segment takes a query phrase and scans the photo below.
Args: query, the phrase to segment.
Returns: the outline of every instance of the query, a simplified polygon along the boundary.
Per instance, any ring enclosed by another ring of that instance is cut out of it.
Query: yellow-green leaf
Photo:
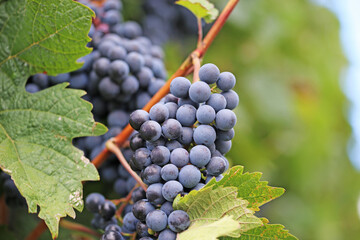
[[[214,6],[214,5],[207,0],[179,0],[175,2],[177,3],[176,4],[183,6],[190,10],[195,16],[199,18],[203,18],[207,23],[209,23],[213,21],[217,18],[219,12]]]

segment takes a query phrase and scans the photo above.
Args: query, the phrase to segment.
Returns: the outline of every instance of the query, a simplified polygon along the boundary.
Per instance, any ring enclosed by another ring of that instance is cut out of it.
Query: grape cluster
[[[172,202],[178,194],[184,195],[193,190],[200,190],[211,178],[222,179],[222,173],[228,169],[230,162],[223,156],[231,149],[231,141],[234,136],[234,127],[236,123],[236,115],[232,110],[238,105],[239,99],[237,94],[231,89],[235,86],[236,80],[233,74],[229,72],[222,72],[213,64],[205,64],[200,69],[199,73],[200,81],[191,84],[189,80],[183,77],[177,77],[171,82],[170,89],[171,93],[166,96],[161,102],[153,106],[149,112],[142,110],[136,110],[130,116],[130,124],[136,131],[130,141],[130,146],[134,152],[130,164],[135,171],[139,171],[142,179],[148,186],[145,198],[138,201],[133,205],[132,212],[127,214],[132,218],[136,218],[138,222],[131,225],[141,237],[151,237],[145,229],[149,229],[154,233],[152,237],[156,237],[160,240],[169,240],[176,239],[176,233],[186,230],[190,223],[189,216],[183,211],[173,211]]]

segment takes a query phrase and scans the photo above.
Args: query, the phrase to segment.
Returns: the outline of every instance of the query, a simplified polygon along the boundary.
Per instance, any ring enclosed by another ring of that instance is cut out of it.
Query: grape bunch
[[[132,220],[132,229],[136,229],[140,237],[156,238],[160,240],[169,240],[176,239],[176,234],[189,228],[190,220],[186,212],[177,210],[173,211],[172,202],[178,194],[185,195],[194,190],[200,190],[211,178],[222,179],[222,173],[229,168],[229,161],[223,156],[231,149],[231,141],[234,136],[234,127],[237,121],[235,113],[231,110],[238,105],[239,99],[237,93],[232,90],[236,82],[234,75],[229,72],[220,72],[215,64],[204,64],[199,71],[200,81],[191,84],[189,80],[183,77],[177,77],[171,82],[170,89],[171,93],[150,109],[149,113],[143,110],[136,110],[130,116],[130,124],[136,131],[130,141],[130,147],[135,152],[129,163],[135,171],[139,171],[142,179],[148,186],[145,198],[135,202],[132,208],[132,212],[127,214],[131,219],[135,218],[139,221]],[[149,236],[149,232],[153,232],[153,236]]]

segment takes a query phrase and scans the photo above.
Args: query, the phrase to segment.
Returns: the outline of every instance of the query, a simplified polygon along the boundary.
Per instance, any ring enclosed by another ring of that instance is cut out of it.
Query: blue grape
[[[114,231],[120,233],[121,233],[121,227],[119,225],[115,224],[111,224],[109,225],[105,228],[106,233],[107,232],[110,231]]]
[[[169,149],[170,153],[171,152],[175,149],[179,148],[183,148],[182,147],[181,143],[176,140],[173,140],[166,142],[165,146]]]
[[[109,75],[112,80],[118,84],[122,84],[121,83],[129,74],[130,69],[127,63],[121,60],[116,60],[112,62],[111,63],[109,67]]]
[[[179,98],[186,98],[188,95],[189,89],[191,85],[191,83],[187,78],[181,77],[177,77],[173,79],[170,85],[170,92],[175,96]]]
[[[103,22],[108,24],[110,25],[114,25],[120,22],[121,20],[121,16],[119,12],[117,11],[119,10],[108,10],[110,11],[106,11],[102,19]]]
[[[204,83],[206,82],[198,81],[200,82],[196,82],[191,85],[189,91],[189,96],[191,100],[197,103],[200,103],[205,102],[210,98],[211,94],[211,90],[208,84]]]
[[[114,47],[115,47],[115,46],[114,42],[106,40],[100,43],[98,47],[98,51],[99,51],[102,57],[107,57],[109,53],[110,50]]]
[[[103,137],[105,138],[103,139],[109,139],[118,135],[122,130],[120,127],[111,127],[108,131]]]
[[[145,122],[149,120],[150,120],[150,118],[149,113],[145,111],[140,109],[135,111],[130,114],[129,122],[132,127],[136,130],[140,130],[141,125]]]
[[[126,56],[126,49],[121,46],[116,46],[112,47],[109,51],[107,56],[108,56],[111,61],[118,60],[124,60]]]
[[[133,161],[136,166],[140,169],[142,169],[145,167],[150,165],[151,163],[150,155],[151,153],[148,149],[144,148],[140,148],[136,150],[133,157]]]
[[[132,211],[135,217],[141,221],[145,221],[146,217],[147,214],[152,211],[155,210],[154,206],[147,200],[145,199],[144,199],[137,201],[133,206],[133,207]]]
[[[215,142],[216,148],[221,154],[225,154],[230,151],[232,145],[232,141],[231,140],[227,141],[218,140]]]
[[[151,120],[144,122],[141,126],[139,131],[142,138],[148,141],[155,141],[159,139],[161,135],[162,132],[160,124],[158,122]]]
[[[144,181],[145,181],[149,184],[157,183],[161,181],[161,175],[160,173],[162,168],[157,165],[153,164],[150,165],[144,169],[142,176]]]
[[[107,118],[107,122],[109,127],[118,127],[123,128],[128,124],[129,120],[129,116],[125,111],[119,110],[117,110],[110,113]]]
[[[209,183],[211,179],[215,178],[216,181],[220,181],[223,177],[223,175],[219,174],[221,175],[215,176],[217,177],[209,175],[208,175],[206,180],[205,182],[207,185],[208,181]]]
[[[166,229],[161,232],[160,233],[158,237],[158,240],[176,240],[176,233],[175,233],[169,229]]]
[[[146,237],[151,235],[148,233],[148,229],[149,230],[147,225],[141,222],[138,222],[136,226],[136,232],[138,237]]]
[[[101,240],[122,240],[124,239],[120,233],[119,232],[111,231],[105,231],[105,233],[101,236]]]
[[[129,76],[125,78],[121,84],[121,90],[123,94],[130,95],[135,94],[139,89],[139,83],[137,79],[133,76]]]
[[[179,175],[179,182],[186,188],[192,188],[194,187],[200,182],[201,178],[201,173],[199,170],[199,169],[192,165],[186,165],[180,170]]]
[[[35,93],[39,91],[40,91],[40,89],[38,85],[31,83],[29,85],[28,83],[25,87],[26,91],[30,93]]]
[[[87,196],[85,203],[87,210],[94,213],[98,213],[99,211],[100,206],[104,204],[105,203],[105,199],[104,196],[99,193],[92,193]]]
[[[136,108],[140,109],[142,108],[150,101],[151,97],[147,92],[139,92],[136,96]]]
[[[51,76],[50,78],[50,82],[51,80],[52,84],[57,84],[62,83],[68,81],[69,81],[70,77],[70,74],[68,73],[62,73],[64,74],[59,74],[56,76]]]
[[[165,79],[167,74],[166,73],[163,62],[160,59],[154,58],[152,60],[152,70],[153,72],[155,77],[158,78]]]
[[[122,2],[117,0],[108,0],[104,2],[104,11],[107,11],[112,9],[121,10],[122,8]]]
[[[163,146],[158,146],[154,148],[151,153],[151,159],[153,163],[158,165],[161,166],[162,166],[168,163],[170,159],[170,153],[169,149]]]
[[[175,119],[176,118],[176,114],[178,107],[178,105],[176,103],[172,102],[167,102],[166,104],[165,102],[165,106],[168,108],[169,114],[169,118]]]
[[[125,197],[127,194],[128,193],[126,188],[123,186],[126,186],[126,181],[123,179],[120,178],[116,180],[114,184],[114,191],[121,197]]]
[[[183,192],[183,185],[179,182],[174,180],[170,180],[163,185],[162,190],[162,194],[165,199],[170,202],[172,202],[177,195]]]
[[[151,81],[154,77],[153,72],[147,67],[142,67],[138,73],[137,72],[137,77],[139,81],[140,87],[145,88],[147,88],[149,85]]]
[[[151,141],[146,141],[146,146],[151,152],[155,147],[159,146],[163,146],[165,145],[165,141],[167,141],[162,137],[161,136],[158,140],[150,142]]]
[[[135,203],[140,200],[146,198],[146,194],[144,190],[145,189],[143,189],[140,187],[139,187],[135,189],[131,195],[131,198],[134,203]]]
[[[129,177],[126,182],[126,186],[127,192],[129,192],[134,188],[137,183],[135,179],[133,177]]]
[[[188,104],[194,106],[196,108],[200,107],[199,106],[199,103],[197,103],[188,98],[182,98],[178,99],[178,105],[180,106],[184,106],[182,105]]]
[[[231,110],[236,108],[238,106],[239,102],[239,98],[238,94],[234,91],[232,90],[230,90],[228,91],[220,93],[225,97],[227,103],[226,108]]]
[[[141,35],[142,34],[142,30],[139,24],[133,21],[129,21],[125,23],[124,24],[124,36],[127,38],[132,39],[137,37]]]
[[[202,65],[199,71],[199,76],[200,80],[206,82],[207,84],[211,84],[215,83],[218,79],[220,74],[220,71],[216,65],[210,63]]]
[[[164,230],[167,226],[167,216],[164,211],[159,210],[155,210],[151,212],[146,216],[146,225],[151,229],[156,232],[158,232]]]
[[[110,100],[116,98],[120,93],[120,87],[116,84],[111,81],[109,77],[104,77],[99,84],[99,89],[101,96],[105,99]]]
[[[205,103],[211,106],[215,111],[216,112],[221,111],[219,110],[225,109],[227,104],[226,100],[224,96],[218,93],[213,93],[215,94],[212,94],[208,101]]]
[[[226,131],[218,130],[217,131],[217,138],[218,140],[227,141],[232,140],[235,134],[235,132],[233,128],[231,129]]]
[[[45,74],[37,74],[32,77],[33,84],[34,83],[39,86],[39,87],[43,89],[49,86],[49,77]]]
[[[139,72],[142,67],[144,67],[145,61],[142,55],[136,52],[131,52],[126,56],[125,60],[128,64],[132,73],[133,71],[134,73]]]
[[[161,210],[166,213],[167,216],[169,216],[171,212],[175,211],[174,210],[172,204],[172,202],[166,201],[165,204],[164,202],[160,208],[160,210]]]
[[[168,119],[169,115],[169,113],[168,109],[165,105],[161,103],[157,103],[150,109],[149,113],[150,119],[155,121],[159,123],[161,123]]]
[[[221,174],[225,171],[226,167],[226,165],[225,160],[221,157],[212,157],[210,161],[206,167],[207,169],[208,174],[213,176],[217,176]]]
[[[208,125],[199,125],[194,131],[193,137],[196,144],[200,145],[204,145],[209,146],[215,142],[216,137],[216,133],[213,127],[212,127]]]
[[[166,181],[172,180],[176,180],[178,176],[179,172],[178,167],[177,167],[173,164],[167,164],[161,168],[161,178]]]
[[[176,118],[182,125],[183,126],[190,127],[195,123],[196,119],[196,110],[194,106],[187,104],[184,105],[179,107],[176,113]]]
[[[206,185],[202,183],[198,183],[193,189],[194,190],[199,190],[201,189]]]
[[[80,89],[85,89],[89,82],[88,75],[84,73],[79,73],[71,76],[70,81],[70,86],[71,88]]]
[[[130,148],[134,151],[138,149],[146,146],[146,141],[142,138],[141,138],[139,133],[137,133],[131,137],[130,142]]]
[[[110,220],[115,214],[116,208],[115,204],[110,201],[106,200],[101,206],[100,204],[99,213],[105,220]]]
[[[191,164],[192,164],[200,168],[201,168],[208,164],[211,158],[211,153],[207,146],[201,145],[195,145],[190,151],[190,160]]]
[[[217,81],[217,87],[223,91],[228,91],[232,89],[235,86],[236,80],[235,76],[232,73],[228,72],[221,72]]]
[[[132,232],[135,232],[136,230],[136,224],[140,221],[137,219],[138,218],[134,216],[133,212],[130,212],[126,214],[123,219],[123,225],[124,227]]]
[[[176,166],[178,167],[182,167],[188,164],[189,162],[189,154],[187,150],[183,148],[175,148],[171,153],[170,158],[170,162]]]
[[[106,76],[109,72],[110,66],[110,61],[106,58],[99,58],[94,62],[93,67],[94,70],[98,76],[102,77]]]
[[[176,210],[171,213],[168,218],[168,224],[170,229],[175,232],[181,232],[185,230],[189,227],[190,223],[190,219],[187,213],[181,210]]]
[[[222,109],[224,110],[220,110],[216,115],[215,124],[216,122],[216,127],[221,130],[226,131],[231,130],[235,125],[237,120],[236,116],[234,112],[228,109]]]
[[[193,128],[187,127],[183,127],[179,138],[178,141],[182,144],[186,146],[191,144],[193,140]]]
[[[115,169],[112,167],[106,167],[100,170],[100,176],[102,180],[105,180],[105,182],[113,182],[118,176],[116,169]]]
[[[162,125],[162,132],[165,138],[173,140],[174,139],[176,139],[180,137],[182,129],[180,122],[174,119],[167,119]]]
[[[161,47],[160,47],[156,45],[152,45],[150,51],[152,56],[157,58],[162,59],[164,58],[164,53]]]
[[[199,122],[199,123],[204,124],[208,124],[212,123],[215,119],[216,115],[214,108],[208,105],[203,105],[198,108],[196,113],[196,117]]]
[[[165,202],[165,200],[162,194],[163,183],[156,183],[154,184],[150,184],[152,185],[148,186],[146,193],[146,197],[149,201],[151,203],[155,205],[163,204],[161,203]]]

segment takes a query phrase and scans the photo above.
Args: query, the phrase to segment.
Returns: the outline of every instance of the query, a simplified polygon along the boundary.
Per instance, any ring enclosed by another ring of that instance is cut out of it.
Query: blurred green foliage
[[[240,97],[241,104],[236,110],[238,121],[232,149],[228,156],[234,164],[244,165],[247,171],[261,171],[271,185],[286,187],[285,195],[264,207],[262,213],[273,223],[283,223],[298,239],[324,239],[328,240],[351,239],[360,239],[360,223],[356,208],[356,201],[360,194],[360,174],[351,166],[346,150],[351,130],[346,119],[348,103],[341,89],[341,71],[346,65],[339,39],[339,24],[335,16],[326,9],[304,0],[281,1],[269,0],[245,0],[240,3],[204,58],[204,63],[211,62],[217,64],[222,71],[232,71],[237,77],[236,90]],[[195,45],[195,37],[186,51],[172,43],[167,46],[167,58],[168,68],[174,71],[184,57],[183,52],[189,52]],[[224,6],[224,2],[218,1],[220,9]]]

